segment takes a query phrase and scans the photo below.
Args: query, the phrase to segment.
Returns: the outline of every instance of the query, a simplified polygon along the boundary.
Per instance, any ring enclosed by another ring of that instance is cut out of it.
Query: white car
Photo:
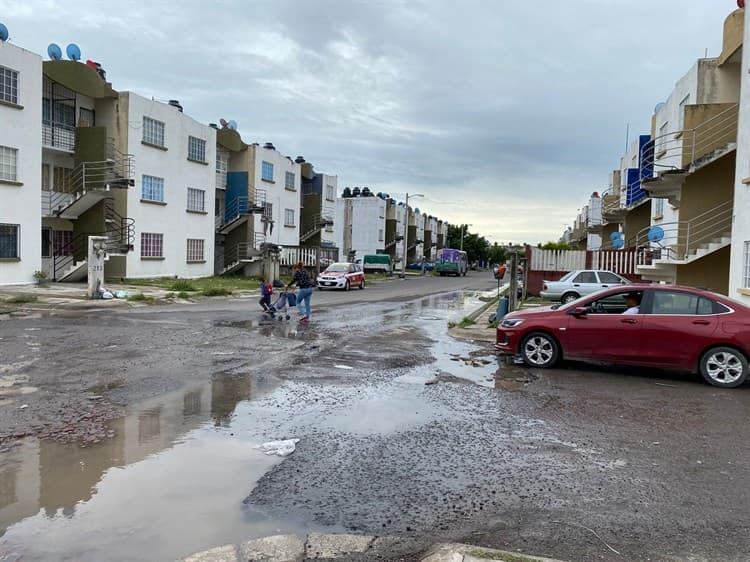
[[[351,287],[365,288],[365,276],[361,267],[354,263],[334,263],[328,266],[317,278],[317,285],[319,290],[326,289],[343,289],[348,291]]]
[[[619,285],[630,284],[629,280],[611,271],[599,270],[576,270],[566,274],[559,281],[543,281],[543,290],[539,293],[542,298],[553,300],[558,300],[565,304],[584,296],[591,294],[602,289]]]

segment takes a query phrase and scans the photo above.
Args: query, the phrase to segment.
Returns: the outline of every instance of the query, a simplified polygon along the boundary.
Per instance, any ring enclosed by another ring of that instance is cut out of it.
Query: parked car
[[[365,275],[361,267],[354,263],[345,262],[341,263],[334,263],[328,266],[317,278],[317,284],[319,291],[325,288],[350,290],[353,286],[363,290],[366,284]]]
[[[613,272],[604,270],[575,270],[566,274],[558,281],[543,281],[543,288],[539,295],[543,298],[553,300],[560,300],[564,305],[583,296],[589,295],[602,289],[618,285],[629,284],[629,280]]]
[[[423,262],[415,262],[407,265],[405,269],[415,271],[421,271],[423,267]],[[435,268],[435,264],[431,262],[424,262],[424,267],[425,271],[433,271]]]
[[[518,356],[528,365],[539,368],[548,368],[565,359],[654,367],[699,372],[708,383],[719,387],[732,388],[743,384],[748,379],[748,359],[750,355],[750,308],[725,297],[703,290],[663,285],[632,285],[610,288],[568,304],[513,312],[504,317],[496,332],[496,348],[500,353]],[[632,302],[640,299],[640,304],[637,309]]]
[[[364,256],[361,264],[365,273],[376,272],[381,272],[387,275],[392,274],[393,268],[391,257],[387,254],[370,254]]]

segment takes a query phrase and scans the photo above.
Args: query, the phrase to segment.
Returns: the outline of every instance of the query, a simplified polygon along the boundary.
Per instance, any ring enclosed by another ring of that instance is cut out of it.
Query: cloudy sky
[[[75,0],[0,0],[0,20],[10,28],[12,42],[42,54],[50,43],[78,43],[85,57],[101,62],[115,88],[161,99],[179,99],[189,114],[206,123],[235,118],[247,142],[271,142],[286,155],[303,155],[321,171],[339,174],[340,187],[359,185],[401,196],[406,192],[425,194],[417,206],[454,223],[465,222],[494,242],[556,240],[592,191],[605,189],[609,170],[616,168],[624,147],[627,122],[632,134],[648,131],[653,105],[667,97],[676,81],[700,56],[720,53],[723,20],[736,6],[735,0],[578,0],[536,2],[528,0],[196,0],[137,2],[99,2]]]

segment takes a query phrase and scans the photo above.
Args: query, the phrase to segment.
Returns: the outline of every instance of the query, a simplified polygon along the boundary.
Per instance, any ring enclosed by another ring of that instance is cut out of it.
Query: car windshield
[[[558,281],[563,282],[570,280],[576,272],[574,271],[572,272],[570,272],[565,275]]]
[[[329,266],[326,271],[330,273],[339,272],[346,272],[350,269],[347,265],[343,264],[334,264],[330,266]]]

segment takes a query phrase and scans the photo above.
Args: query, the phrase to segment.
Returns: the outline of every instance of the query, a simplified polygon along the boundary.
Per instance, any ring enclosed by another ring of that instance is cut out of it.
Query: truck
[[[361,261],[361,265],[365,273],[372,273],[381,272],[387,275],[392,274],[393,268],[391,257],[387,254],[370,254],[364,256]]]
[[[468,260],[467,253],[456,249],[444,248],[437,251],[435,262],[435,270],[441,276],[452,275],[461,276],[465,276],[468,268]]]

